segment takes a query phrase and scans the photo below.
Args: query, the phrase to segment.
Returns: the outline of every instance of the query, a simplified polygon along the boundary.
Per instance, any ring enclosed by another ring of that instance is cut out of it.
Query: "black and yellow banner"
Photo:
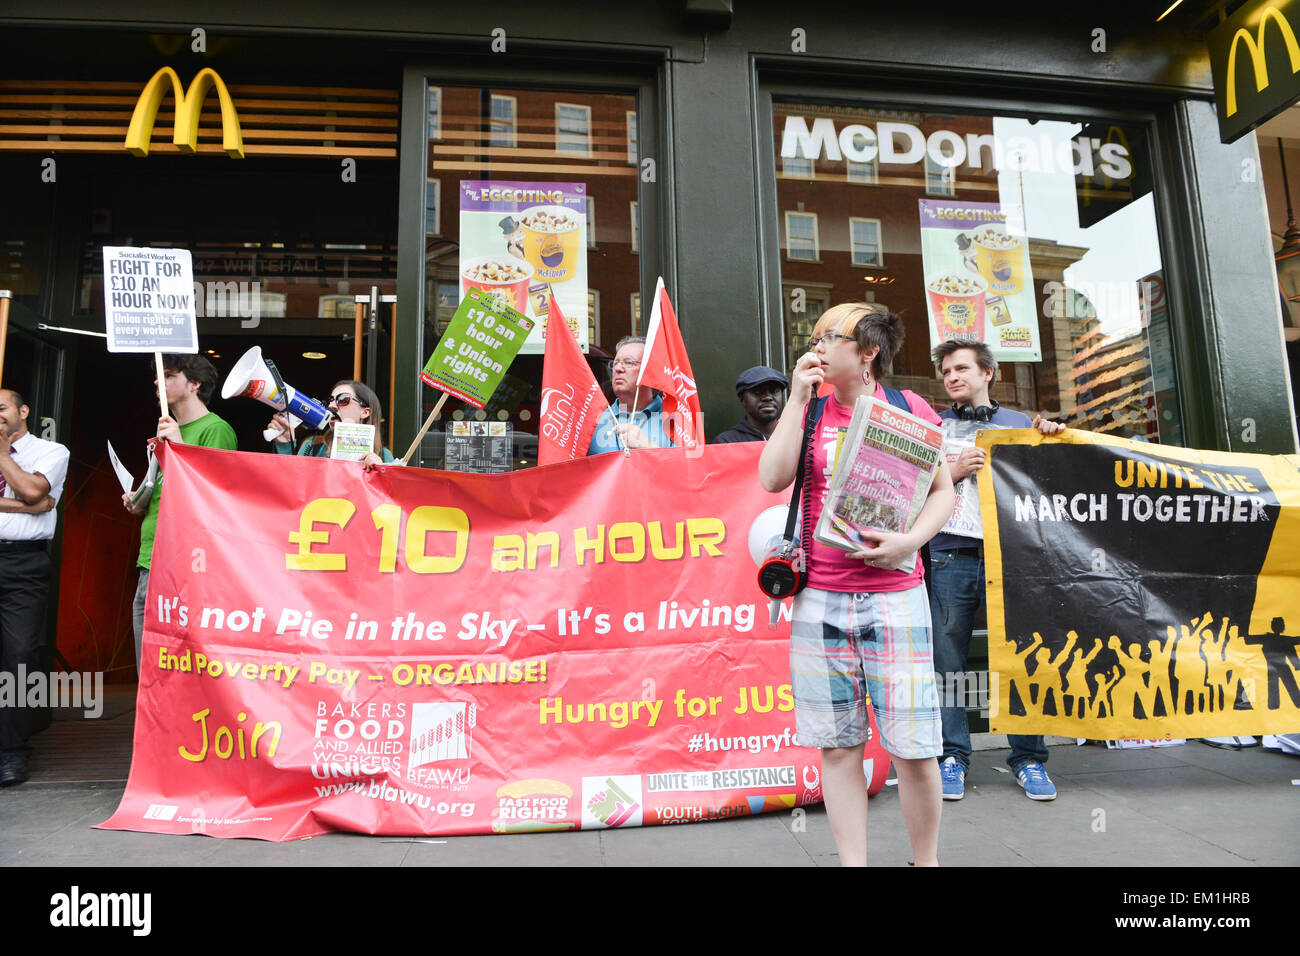
[[[990,449],[990,466],[980,472],[979,492],[985,520],[991,728],[996,733],[1047,733],[1101,739],[1216,736],[1300,730],[1300,458],[1196,451],[1068,430],[1055,439],[1028,430],[982,432],[978,445]]]

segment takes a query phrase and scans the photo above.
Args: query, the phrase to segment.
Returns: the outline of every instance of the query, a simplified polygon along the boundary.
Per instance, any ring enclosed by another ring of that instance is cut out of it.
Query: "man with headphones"
[[[933,624],[934,662],[941,697],[945,688],[965,688],[964,678],[975,615],[984,602],[983,540],[944,531],[930,541],[931,584],[929,594]],[[939,414],[943,421],[977,422],[984,428],[1036,428],[1045,435],[1057,434],[1067,426],[1037,417],[1032,420],[1022,412],[1002,408],[988,395],[997,373],[997,364],[990,348],[979,340],[954,338],[935,347],[933,356],[953,405]],[[971,746],[966,710],[963,706],[941,706],[943,752],[939,759],[944,800],[960,800],[964,795],[964,777],[970,766]],[[1007,761],[1018,782],[1032,800],[1047,801],[1056,798],[1056,790],[1042,765],[1049,759],[1042,736],[1008,735],[1011,751]],[[968,446],[948,465],[954,484],[976,474],[986,464],[986,450]]]

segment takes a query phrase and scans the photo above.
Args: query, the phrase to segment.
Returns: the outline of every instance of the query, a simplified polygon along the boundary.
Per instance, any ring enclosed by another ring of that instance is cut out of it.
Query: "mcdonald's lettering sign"
[[[1225,144],[1233,141],[1300,99],[1300,48],[1295,25],[1300,22],[1300,0],[1268,0],[1264,2],[1249,2],[1210,33],[1207,41],[1218,109],[1221,139]]]
[[[198,129],[203,103],[209,92],[215,89],[220,103],[224,151],[233,158],[244,158],[244,146],[238,114],[226,85],[217,73],[209,67],[200,70],[188,88],[184,90],[177,72],[166,65],[155,73],[145,86],[135,106],[125,142],[126,149],[134,156],[147,156],[158,110],[170,86],[175,102],[173,142],[183,153],[197,153]]]

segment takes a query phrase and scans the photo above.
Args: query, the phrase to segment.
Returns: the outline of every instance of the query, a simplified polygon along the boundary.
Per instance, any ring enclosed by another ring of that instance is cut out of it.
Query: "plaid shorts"
[[[921,585],[904,591],[848,593],[807,588],[793,600],[790,659],[799,745],[823,748],[852,747],[866,742],[871,735],[865,705],[871,702],[885,751],[904,760],[939,756],[942,752],[942,730],[934,677],[930,611],[925,586]]]

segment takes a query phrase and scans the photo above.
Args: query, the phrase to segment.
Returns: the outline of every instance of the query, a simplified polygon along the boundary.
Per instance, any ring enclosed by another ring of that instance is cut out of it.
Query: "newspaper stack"
[[[904,533],[911,529],[922,509],[940,461],[944,435],[939,427],[882,401],[866,396],[857,398],[854,413],[837,454],[824,508],[813,537],[823,544],[849,551],[861,550],[868,543],[866,539],[872,532]],[[898,569],[909,573],[915,569],[915,554]]]

